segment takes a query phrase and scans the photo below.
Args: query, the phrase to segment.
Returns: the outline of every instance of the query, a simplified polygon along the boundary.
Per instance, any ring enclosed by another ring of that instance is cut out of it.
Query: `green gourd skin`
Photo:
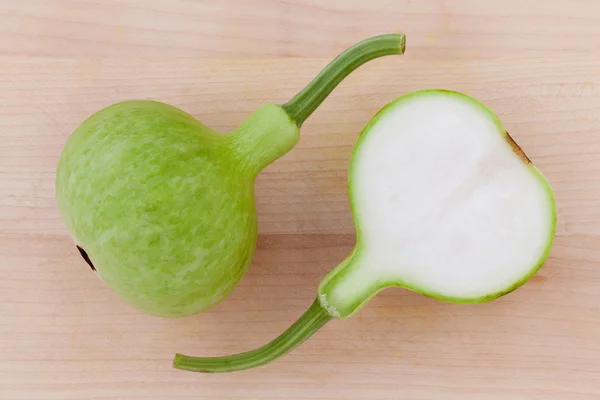
[[[402,34],[390,34],[370,38],[348,49],[329,64],[305,89],[284,105],[268,103],[249,116],[239,128],[229,133],[217,133],[180,109],[157,101],[137,100],[116,103],[92,115],[75,130],[66,144],[57,167],[56,196],[59,209],[70,234],[87,255],[101,279],[121,298],[142,311],[161,317],[178,317],[198,313],[218,303],[230,294],[246,272],[252,259],[257,239],[257,222],[254,197],[254,181],[262,169],[292,149],[299,139],[299,128],[304,121],[346,76],[365,62],[382,56],[403,53],[405,40]]]
[[[257,228],[253,189],[255,178],[261,169],[291,149],[299,140],[299,129],[279,105],[267,104],[254,113],[239,129],[227,135],[216,133],[189,115],[169,105],[153,101],[129,101],[115,104],[97,113],[83,123],[74,133],[66,146],[58,168],[57,185],[58,204],[65,218],[66,225],[89,256],[102,279],[121,297],[137,307],[159,316],[179,316],[193,314],[214,304],[229,294],[246,271],[254,252]]]

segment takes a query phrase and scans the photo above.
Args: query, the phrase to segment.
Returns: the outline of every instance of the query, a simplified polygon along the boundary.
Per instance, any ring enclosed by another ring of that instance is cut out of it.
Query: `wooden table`
[[[417,1],[413,0],[149,1],[0,0],[0,399],[371,399],[600,399],[600,3],[596,0]],[[174,352],[216,356],[261,345],[285,329],[313,300],[319,280],[350,251],[355,237],[346,194],[347,161],[358,132],[377,110],[394,98],[413,90],[438,87],[463,91],[484,101],[499,114],[509,131],[548,178],[556,192],[559,214],[557,237],[550,258],[538,274],[521,289],[494,302],[477,305],[448,305],[401,289],[384,291],[351,319],[332,322],[290,355],[259,369],[231,374],[203,375],[171,369]],[[179,319],[161,319],[141,314],[115,297],[90,271],[78,255],[60,219],[54,199],[55,167],[63,146],[73,129],[92,112],[121,99],[150,98],[174,104],[221,131],[232,129],[264,101],[286,101],[340,51],[362,38],[389,31],[404,31],[408,38],[406,55],[377,60],[354,72],[304,125],[300,145],[261,174],[257,187],[260,240],[253,267],[232,296],[205,314]]]

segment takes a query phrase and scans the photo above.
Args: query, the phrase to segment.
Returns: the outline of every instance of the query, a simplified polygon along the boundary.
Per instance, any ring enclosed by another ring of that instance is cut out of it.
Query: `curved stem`
[[[387,55],[403,54],[405,49],[405,34],[386,34],[367,39],[351,47],[338,56],[330,63],[300,92],[283,106],[291,119],[295,121],[298,127],[307,119],[341,81],[353,71],[370,60]]]
[[[173,364],[175,368],[200,372],[225,372],[243,370],[263,365],[287,353],[302,343],[311,336],[328,321],[333,317],[322,307],[318,298],[317,298],[306,312],[289,328],[282,334],[271,342],[264,346],[251,351],[234,355],[218,357],[194,357],[178,354],[175,356]]]

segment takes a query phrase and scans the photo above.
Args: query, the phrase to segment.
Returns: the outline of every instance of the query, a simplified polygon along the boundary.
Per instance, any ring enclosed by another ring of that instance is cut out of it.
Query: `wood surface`
[[[120,400],[139,399],[458,399],[600,399],[600,3],[596,0],[419,1],[415,0],[277,1],[256,0],[194,1],[175,0],[151,1],[0,0],[0,399]],[[441,88],[461,90],[484,101],[498,114],[513,137],[548,178],[556,194],[559,214],[556,242],[547,263],[524,287],[492,303],[453,306],[400,289],[384,291],[351,319],[332,322],[288,356],[259,369],[231,374],[203,375],[171,369],[172,354],[220,355],[255,348],[279,334],[312,303],[319,280],[351,251],[354,232],[346,194],[347,163],[354,140],[369,118],[389,101],[411,90]],[[299,146],[265,170],[256,185],[260,238],[252,268],[232,296],[204,314],[180,319],[162,319],[144,315],[117,299],[90,271],[76,251],[59,217],[54,198],[55,167],[63,146],[73,129],[93,112],[118,100],[149,98],[177,105],[218,130],[230,130],[265,101],[284,102],[300,89],[335,55],[358,40],[393,30],[407,33],[407,54],[373,61],[350,76],[304,125]]]

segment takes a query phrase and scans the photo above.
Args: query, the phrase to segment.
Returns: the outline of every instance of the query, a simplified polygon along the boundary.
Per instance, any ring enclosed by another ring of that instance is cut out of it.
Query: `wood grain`
[[[0,399],[431,399],[596,399],[600,397],[600,131],[600,5],[595,1],[502,2],[458,1],[220,1],[0,1],[0,316]],[[346,194],[347,162],[355,139],[370,117],[389,101],[411,90],[438,87],[463,91],[484,101],[500,116],[511,135],[548,178],[556,194],[559,213],[557,237],[550,258],[540,272],[521,289],[494,302],[470,306],[445,304],[401,289],[384,291],[351,319],[332,322],[293,353],[263,368],[234,374],[200,375],[171,369],[171,357],[175,352],[215,355],[255,348],[281,332],[313,301],[319,280],[350,251],[355,237]],[[65,230],[54,202],[54,172],[62,147],[73,129],[94,111],[119,100],[147,97],[176,105],[223,132],[233,128],[263,102],[285,102],[340,51],[357,40],[392,29],[408,34],[407,54],[374,61],[352,74],[305,124],[299,146],[262,172],[256,187],[261,236],[253,267],[231,297],[202,315],[180,319],[160,319],[141,314],[117,299],[91,272],[79,256]]]
[[[209,1],[181,0],[164,1],[126,0],[83,1],[73,0],[3,0],[0,14],[0,51],[17,55],[75,57],[88,56],[195,57],[327,57],[344,47],[373,34],[399,30],[408,34],[413,54],[444,60],[450,57],[495,57],[519,54],[554,54],[558,51],[588,52],[600,50],[600,26],[597,22],[600,5],[596,0],[555,0],[543,2],[516,0],[481,2],[474,0],[451,1],[385,0],[356,1],[316,0],[231,0]]]

